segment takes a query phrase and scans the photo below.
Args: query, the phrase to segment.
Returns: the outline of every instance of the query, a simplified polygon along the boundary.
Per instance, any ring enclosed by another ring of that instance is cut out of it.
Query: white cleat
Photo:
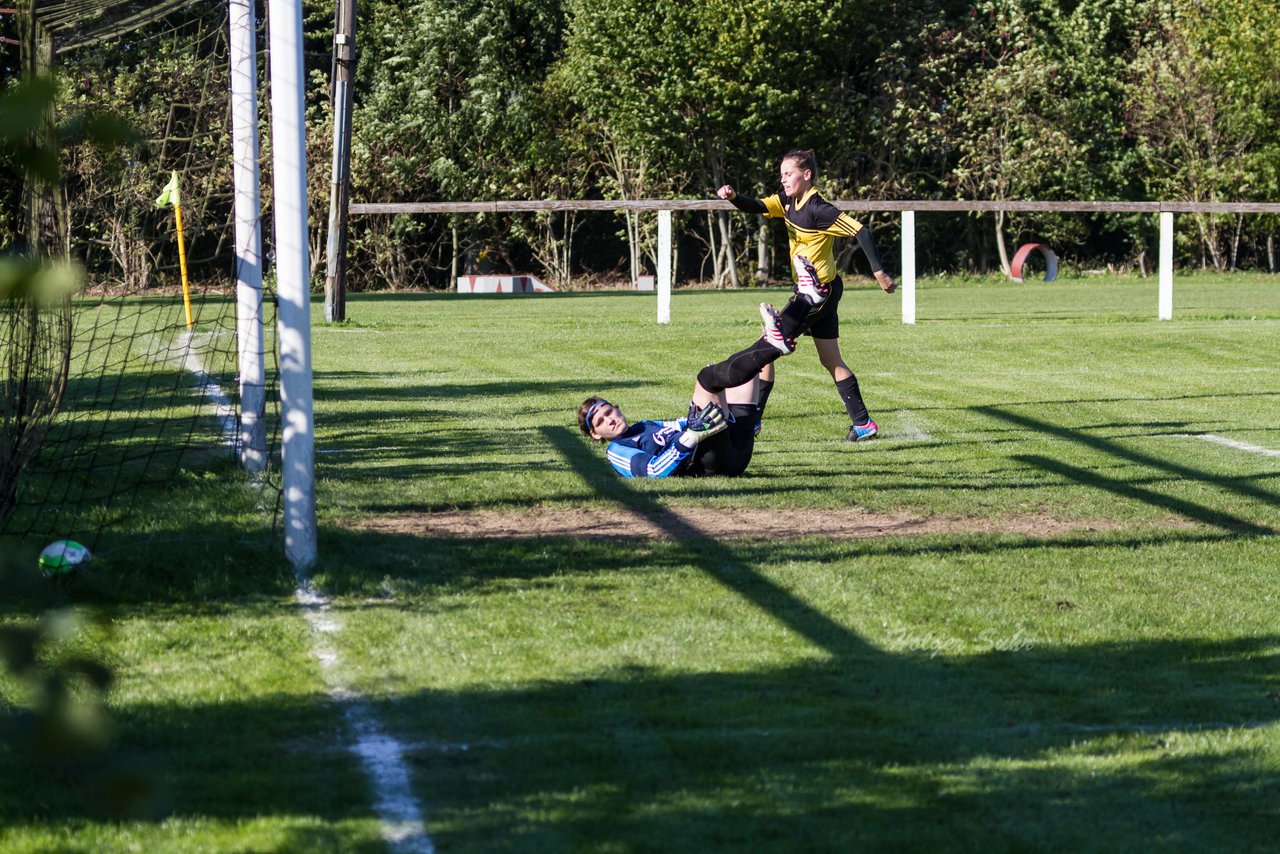
[[[785,355],[793,352],[795,348],[795,341],[786,339],[781,331],[780,316],[770,303],[760,303],[760,312],[764,326],[763,338],[770,344],[779,350]]]
[[[796,272],[796,293],[804,297],[811,306],[816,307],[822,305],[830,294],[830,287],[821,283],[815,268],[807,258],[801,255],[795,255],[792,262]]]

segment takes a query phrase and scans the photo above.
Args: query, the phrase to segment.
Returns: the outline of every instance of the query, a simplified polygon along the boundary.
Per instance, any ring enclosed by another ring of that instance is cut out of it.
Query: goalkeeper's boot
[[[878,425],[872,420],[868,420],[865,424],[859,425],[851,425],[845,441],[852,442],[856,442],[868,440],[874,438],[878,433]]]
[[[795,255],[793,259],[797,283],[794,291],[799,295],[811,306],[815,308],[822,305],[830,295],[831,290],[830,286],[821,283],[815,268],[809,260],[801,255]]]
[[[764,327],[763,337],[765,341],[779,350],[784,355],[794,352],[796,345],[795,339],[785,337],[781,329],[781,322],[779,314],[769,303],[760,303],[760,312]]]

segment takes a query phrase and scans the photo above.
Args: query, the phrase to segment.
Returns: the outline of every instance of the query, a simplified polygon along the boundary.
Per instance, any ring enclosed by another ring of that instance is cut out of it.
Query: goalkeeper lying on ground
[[[584,434],[597,441],[608,441],[607,458],[618,473],[625,477],[707,476],[715,475],[733,477],[741,475],[749,465],[763,412],[759,376],[753,376],[748,382],[731,388],[708,388],[696,381],[688,417],[670,421],[642,421],[632,425],[615,405],[598,396],[588,397],[578,408],[578,424]],[[763,373],[772,374],[770,364]]]

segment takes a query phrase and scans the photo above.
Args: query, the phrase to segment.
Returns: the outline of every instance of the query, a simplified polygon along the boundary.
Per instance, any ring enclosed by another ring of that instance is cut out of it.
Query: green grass
[[[1280,458],[1200,441],[1201,433],[1280,451],[1280,283],[1263,276],[1192,276],[1175,280],[1175,321],[1155,321],[1155,279],[1096,277],[1017,286],[992,280],[922,279],[915,327],[899,323],[898,301],[870,288],[849,289],[841,306],[843,348],[884,434],[875,443],[844,444],[845,414],[809,343],[783,361],[752,469],[740,480],[621,481],[574,428],[573,411],[586,394],[603,392],[634,417],[673,417],[684,411],[695,371],[756,336],[755,303],[785,291],[677,292],[670,326],[656,326],[652,295],[594,294],[515,298],[392,295],[352,297],[346,326],[314,325],[321,558],[315,576],[333,594],[341,681],[368,696],[386,730],[406,744],[415,790],[438,850],[1087,849],[1268,850],[1280,815]],[[19,624],[53,603],[78,602],[101,620],[51,653],[96,652],[117,674],[108,702],[117,728],[116,760],[134,762],[159,791],[146,817],[112,821],[92,799],[93,786],[30,777],[0,749],[0,848],[18,850],[377,850],[379,829],[358,764],[339,747],[346,735],[281,567],[262,556],[257,501],[233,473],[188,471],[178,488],[142,501],[131,531],[113,535],[89,580],[0,605],[0,621]],[[530,507],[587,514],[609,507],[661,519],[667,510],[765,508],[820,515],[899,512],[964,520],[957,533],[860,539],[722,540],[670,523],[675,540],[602,540],[531,536],[477,540],[361,530],[365,519],[448,509],[518,513]],[[1011,533],[999,524],[1013,518],[1073,523],[1057,531]]]

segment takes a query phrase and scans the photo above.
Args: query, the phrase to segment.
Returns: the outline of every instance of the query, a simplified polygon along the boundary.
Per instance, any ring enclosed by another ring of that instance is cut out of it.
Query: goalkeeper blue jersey
[[[610,463],[618,473],[625,477],[665,477],[679,473],[682,466],[691,455],[676,440],[685,428],[685,419],[670,421],[643,421],[633,424],[621,435],[610,442],[607,448],[607,456]]]

